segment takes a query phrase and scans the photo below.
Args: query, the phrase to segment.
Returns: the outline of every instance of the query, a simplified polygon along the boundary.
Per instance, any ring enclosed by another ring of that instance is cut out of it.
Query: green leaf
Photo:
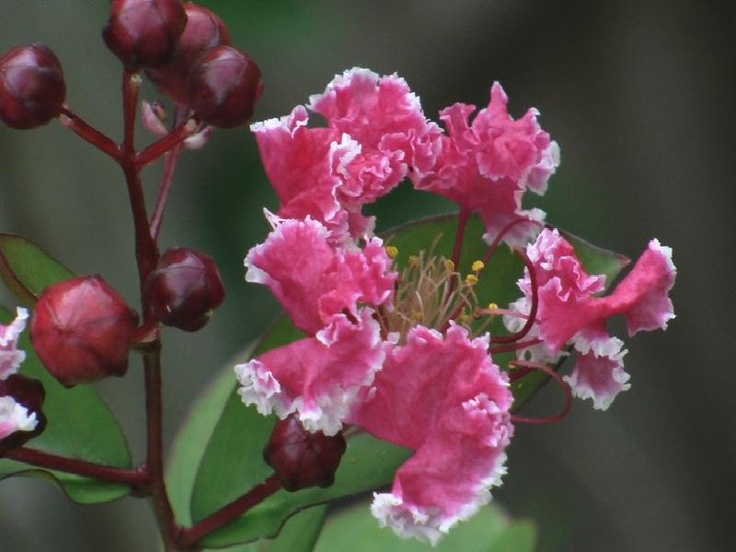
[[[313,552],[341,552],[346,549],[355,552],[371,552],[378,550],[385,552],[533,552],[536,546],[537,534],[536,524],[528,520],[516,521],[512,520],[497,506],[492,504],[483,508],[469,520],[458,524],[435,547],[414,539],[405,540],[399,538],[388,528],[380,528],[375,518],[371,515],[369,506],[365,501],[356,505],[341,510],[329,517]]]
[[[59,384],[44,368],[33,351],[27,332],[23,332],[19,346],[28,354],[19,371],[25,375],[39,380],[43,383],[46,394],[43,410],[47,418],[47,427],[42,434],[28,443],[27,447],[69,458],[73,458],[119,468],[131,468],[131,461],[126,439],[109,409],[92,386],[81,385],[68,389]],[[86,504],[110,501],[129,494],[130,488],[126,485],[99,481],[66,473],[43,469],[7,459],[0,459],[0,479],[19,475],[48,479],[58,483],[64,492],[75,502]],[[7,323],[14,318],[8,310],[0,307],[0,323]]]
[[[44,288],[51,284],[72,278],[74,274],[37,245],[22,236],[0,232],[0,277],[12,294],[22,303],[29,306],[34,306]]]
[[[239,497],[270,475],[272,471],[264,462],[261,455],[275,421],[274,417],[263,417],[253,408],[245,408],[235,392],[236,382],[232,375],[231,391],[223,407],[212,406],[219,416],[201,459],[191,499],[191,513],[194,520],[199,520]],[[365,433],[351,438],[333,485],[327,489],[314,488],[292,493],[279,491],[227,526],[203,539],[204,546],[215,548],[271,537],[277,534],[286,519],[303,508],[372,490],[390,483],[396,470],[411,454],[408,450],[377,440]],[[387,233],[387,242],[399,249],[397,263],[400,268],[410,255],[434,248],[434,253],[450,257],[457,225],[457,215],[450,215],[421,220]],[[523,271],[523,262],[505,246],[500,246],[475,289],[479,304],[496,303],[503,306],[521,296],[516,284]],[[484,257],[488,247],[481,239],[484,229],[480,218],[472,217],[468,222],[459,270],[463,274],[467,274],[473,261]],[[575,240],[575,247],[591,266],[601,267],[611,282],[622,266],[621,259],[613,254],[593,247],[581,240]],[[283,317],[264,336],[255,351],[256,355],[299,338],[303,336]],[[513,388],[518,405],[534,393],[545,380],[544,373],[524,378],[524,384]],[[494,355],[494,362],[505,367],[512,354]],[[506,333],[498,319],[490,329],[493,334]],[[227,389],[224,383],[218,400],[223,400]]]

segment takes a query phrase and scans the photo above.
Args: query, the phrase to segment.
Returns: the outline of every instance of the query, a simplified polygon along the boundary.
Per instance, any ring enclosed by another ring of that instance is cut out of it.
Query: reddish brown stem
[[[193,118],[185,121],[159,140],[148,146],[137,155],[135,161],[138,167],[142,168],[146,165],[154,161],[174,148],[197,131],[199,125]]]
[[[536,321],[536,317],[538,308],[538,288],[536,275],[536,271],[526,253],[522,251],[517,251],[524,262],[529,274],[532,297],[531,307],[525,325],[516,333],[505,336],[498,336],[490,338],[492,343],[509,343],[520,340],[529,332]]]
[[[83,139],[112,158],[118,163],[122,160],[121,149],[114,141],[82,119],[78,114],[69,109],[67,105],[63,105],[59,117],[60,123],[65,127],[73,131]]]
[[[551,423],[559,421],[565,418],[568,414],[572,405],[572,393],[570,387],[555,370],[544,364],[536,362],[526,361],[512,361],[511,365],[518,367],[520,370],[524,370],[526,375],[533,370],[542,371],[550,377],[558,384],[565,394],[565,403],[563,408],[559,413],[541,418],[511,415],[511,421],[514,423],[526,423],[530,424]]]
[[[136,163],[135,138],[135,124],[140,82],[139,74],[125,70],[123,74],[122,93],[123,97],[124,133],[122,148],[123,157],[120,163],[125,176],[134,223],[136,253],[144,324],[153,321],[153,315],[145,299],[144,288],[147,277],[155,267],[158,260],[158,251],[156,241],[150,231],[140,175],[140,166]],[[151,343],[151,349],[143,355],[144,364],[145,398],[147,422],[147,444],[145,465],[148,477],[143,490],[150,498],[166,550],[176,550],[175,536],[177,528],[175,524],[173,510],[165,486],[163,460],[163,430],[162,385],[160,355],[160,343]]]
[[[122,158],[120,163],[125,176],[133,218],[135,235],[136,257],[139,274],[141,295],[143,295],[143,287],[147,277],[154,268],[158,260],[158,253],[156,243],[150,232],[148,219],[139,168],[136,162],[136,152],[134,148],[134,142],[136,110],[140,85],[140,79],[139,74],[125,70],[123,76],[123,86],[124,137],[122,147]],[[143,304],[143,312],[144,322],[151,320],[151,315]]]
[[[6,451],[1,455],[6,458],[42,468],[50,469],[78,475],[104,481],[120,483],[129,485],[135,489],[146,483],[147,474],[145,469],[126,469],[113,467],[71,458],[63,457],[35,449],[25,448],[19,448]]]
[[[230,523],[261,502],[282,488],[280,479],[274,474],[253,488],[245,494],[189,528],[181,529],[177,541],[181,549],[191,549],[205,536]]]
[[[163,455],[163,420],[162,397],[162,384],[160,360],[160,351],[155,351],[145,355],[144,360],[147,425],[147,443],[146,466],[149,473],[148,490],[150,494],[152,507],[156,516],[161,534],[167,550],[176,550],[175,541],[177,529],[174,518],[174,514],[165,485]]]

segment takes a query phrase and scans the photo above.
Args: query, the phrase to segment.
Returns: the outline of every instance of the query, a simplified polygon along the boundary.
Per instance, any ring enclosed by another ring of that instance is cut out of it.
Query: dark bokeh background
[[[508,477],[496,497],[513,515],[538,519],[541,551],[662,551],[731,550],[735,540],[730,514],[735,486],[736,432],[733,393],[736,376],[731,352],[734,273],[733,236],[735,124],[736,14],[731,3],[712,0],[526,1],[517,0],[285,1],[204,1],[227,20],[235,44],[252,52],[263,70],[267,90],[256,118],[278,117],[323,88],[335,72],[357,65],[404,76],[421,97],[428,116],[455,101],[485,104],[490,83],[500,79],[511,98],[511,111],[519,117],[530,105],[541,109],[543,125],[562,146],[563,163],[542,203],[551,221],[606,246],[635,257],[653,235],[674,248],[679,274],[674,297],[678,317],[666,333],[644,335],[631,342],[627,363],[634,387],[603,414],[578,401],[571,417],[554,426],[519,427],[510,454]],[[206,149],[183,156],[162,242],[199,247],[215,256],[226,277],[229,299],[206,330],[193,337],[166,332],[167,428],[170,436],[185,414],[188,403],[216,369],[258,332],[277,307],[263,291],[242,281],[242,254],[267,233],[260,208],[276,204],[260,169],[252,138],[244,130],[217,133]],[[131,230],[122,180],[114,165],[55,123],[37,131],[19,133],[0,127],[0,229],[27,234],[78,272],[99,272],[132,299],[135,293]],[[146,506],[131,498],[97,508],[70,505],[57,488],[38,480],[12,479],[0,483],[0,551],[156,550],[154,531]],[[4,0],[0,22],[0,49],[39,40],[54,48],[65,66],[71,106],[111,135],[119,136],[118,66],[98,37],[107,14],[105,1]],[[132,434],[143,420],[139,380],[134,376],[101,386],[114,409],[123,413]],[[398,222],[410,199],[404,196],[382,205],[384,222]],[[410,206],[435,207],[412,196]],[[140,453],[142,440],[138,433],[132,448]]]

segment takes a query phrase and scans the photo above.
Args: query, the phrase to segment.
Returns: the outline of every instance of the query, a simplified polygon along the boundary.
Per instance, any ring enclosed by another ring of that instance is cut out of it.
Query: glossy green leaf
[[[41,381],[46,391],[46,398],[43,409],[47,419],[47,427],[42,434],[28,443],[27,447],[70,458],[74,458],[120,468],[131,468],[130,454],[124,435],[109,409],[93,387],[86,385],[81,385],[68,389],[60,385],[44,368],[33,351],[27,331],[22,334],[20,345],[28,354],[21,367],[21,373]],[[56,482],[69,497],[76,502],[86,504],[110,501],[126,495],[130,490],[127,485],[104,482],[60,472],[38,468],[6,459],[0,459],[0,479],[17,475],[45,478]],[[14,316],[6,309],[0,307],[0,322],[7,324]]]
[[[231,392],[223,408],[216,408],[220,415],[200,462],[191,501],[192,519],[199,520],[237,498],[271,474],[271,469],[262,461],[261,452],[269,437],[275,419],[259,415],[254,408],[245,408],[235,392],[236,383],[233,375]],[[274,536],[288,517],[306,507],[365,492],[387,484],[391,481],[396,469],[410,455],[410,451],[377,440],[368,435],[362,434],[350,439],[348,449],[331,487],[324,489],[306,489],[296,493],[278,492],[229,525],[215,532],[203,541],[206,546],[215,548]],[[444,216],[419,221],[387,233],[386,242],[399,248],[397,263],[400,268],[409,256],[434,247],[434,253],[450,257],[457,225],[457,216]],[[520,296],[516,283],[523,270],[523,262],[504,245],[495,252],[492,260],[475,289],[479,304],[507,304]],[[485,256],[488,246],[480,239],[484,229],[479,218],[471,218],[468,224],[459,269],[462,274],[468,273],[472,262]],[[610,282],[623,265],[619,257],[576,239],[575,246],[588,263],[604,268]],[[267,332],[254,353],[258,354],[302,336],[283,318]],[[546,380],[542,374],[524,378],[524,384],[513,386],[518,405],[522,403]],[[494,362],[504,367],[512,354],[494,355]],[[506,333],[498,319],[491,329],[492,334]]]
[[[0,277],[12,294],[22,303],[33,307],[44,288],[53,283],[69,279],[74,276],[72,272],[50,256],[36,244],[21,236],[12,234],[0,233]]]
[[[491,504],[483,508],[469,520],[458,524],[435,547],[414,539],[404,540],[396,537],[390,529],[380,527],[370,512],[369,503],[364,502],[341,510],[329,517],[313,552],[341,552],[345,550],[352,552],[372,552],[376,550],[388,552],[532,552],[536,549],[537,529],[533,522],[526,520],[518,521],[512,520],[498,506]]]

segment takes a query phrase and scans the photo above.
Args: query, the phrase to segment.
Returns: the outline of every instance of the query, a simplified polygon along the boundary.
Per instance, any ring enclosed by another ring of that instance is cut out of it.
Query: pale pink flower
[[[38,422],[36,413],[29,413],[28,409],[19,403],[11,396],[0,396],[0,441],[12,434],[18,431],[33,431],[37,426]]]
[[[522,221],[542,222],[544,214],[540,209],[522,210],[522,196],[527,189],[539,194],[546,192],[547,181],[559,163],[559,147],[537,123],[537,111],[531,108],[521,119],[513,120],[507,112],[508,99],[499,83],[493,83],[488,106],[477,113],[471,123],[470,118],[476,108],[472,105],[457,103],[443,110],[440,115],[447,129],[447,135],[442,137],[440,154],[436,157],[434,165],[417,170],[412,176],[416,188],[446,196],[466,210],[479,213],[488,230],[484,237],[490,242],[498,236],[499,232],[513,222],[518,222],[503,236],[506,243],[522,245],[536,232],[537,224],[526,224]]]
[[[9,376],[17,372],[20,365],[25,358],[26,354],[23,350],[18,349],[18,341],[21,333],[25,328],[28,317],[28,312],[25,308],[18,307],[16,310],[16,317],[10,325],[6,326],[0,324],[0,379],[5,379]]]
[[[672,251],[654,239],[631,271],[607,297],[598,296],[606,284],[603,276],[588,275],[570,244],[555,230],[545,229],[538,236],[536,242],[527,246],[527,255],[534,268],[538,287],[537,334],[549,355],[561,354],[567,344],[571,344],[579,354],[571,376],[566,378],[576,396],[593,399],[595,408],[606,409],[618,393],[629,388],[629,376],[623,369],[623,342],[609,335],[606,325],[611,316],[624,315],[630,336],[641,330],[665,329],[669,320],[674,317],[673,306],[668,294],[674,284],[676,273],[671,257]],[[518,284],[528,299],[523,308],[529,308],[531,282],[528,270]],[[520,352],[519,356],[544,356],[538,352]]]
[[[419,326],[410,330],[405,345],[393,347],[370,389],[365,392],[366,401],[355,405],[347,420],[379,438],[414,450],[415,454],[397,471],[391,492],[375,495],[372,511],[382,525],[389,525],[401,537],[414,537],[434,543],[460,520],[468,518],[490,499],[490,487],[499,485],[504,472],[505,450],[513,433],[509,411],[513,399],[505,373],[501,373],[488,354],[489,335],[470,340],[466,328],[452,325],[444,335],[438,331]]]

